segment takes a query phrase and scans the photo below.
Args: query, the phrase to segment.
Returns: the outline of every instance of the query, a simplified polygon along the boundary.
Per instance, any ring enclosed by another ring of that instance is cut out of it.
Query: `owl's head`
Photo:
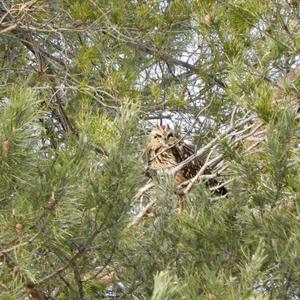
[[[168,126],[156,126],[158,127],[154,127],[149,136],[148,147],[149,145],[152,150],[155,150],[159,148],[164,148],[172,146],[176,141],[177,137],[174,131]]]

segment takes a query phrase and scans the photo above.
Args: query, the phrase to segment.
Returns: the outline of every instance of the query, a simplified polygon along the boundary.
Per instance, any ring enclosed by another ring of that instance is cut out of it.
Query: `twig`
[[[217,174],[221,174],[224,170],[228,168],[228,165],[223,162],[221,166],[220,164],[224,158],[224,154],[221,154],[214,158],[210,160],[208,160],[212,153],[213,148],[208,156],[208,158],[197,174],[193,178],[186,181],[182,183],[180,187],[187,186],[184,191],[183,193],[186,194],[190,191],[192,187],[195,183],[199,179],[201,175],[203,175],[208,168],[215,169],[216,173],[215,177],[217,177]],[[246,134],[231,142],[229,145],[232,146],[236,145],[239,142],[254,134],[262,125],[263,124],[259,124],[254,128],[252,129],[250,133]],[[242,130],[242,131],[235,133],[235,135],[245,131],[245,129]],[[252,125],[246,128],[247,130],[252,127],[254,126]],[[221,184],[220,187],[224,186],[225,185]],[[253,146],[255,147],[258,143],[257,143]]]
[[[53,272],[49,274],[43,278],[38,282],[38,286],[39,285],[46,282],[50,279],[58,275],[70,267],[74,261],[75,261],[82,255],[86,252],[88,247],[100,232],[101,232],[103,225],[101,225],[96,229],[85,243],[69,260],[65,265]]]
[[[149,180],[146,185],[141,188],[140,189],[136,195],[134,197],[134,201],[138,200],[144,193],[153,187],[154,187],[155,184],[154,183],[152,180]]]
[[[153,206],[156,202],[157,200],[155,199],[153,200],[147,204],[141,212],[136,216],[134,218],[132,222],[128,224],[127,228],[130,228],[139,224],[141,220],[148,212]]]
[[[136,41],[132,41],[128,40],[127,43],[130,46],[134,48],[142,51],[148,54],[157,56],[158,57],[167,63],[172,64],[174,64],[185,68],[191,71],[196,74],[199,74],[199,67],[180,60],[173,57],[167,53],[163,51],[152,48]],[[227,88],[226,87],[226,84],[220,80],[214,75],[208,74],[206,74],[210,79],[223,89]]]
[[[41,233],[43,231],[40,231],[37,233],[27,241],[13,246],[9,248],[1,250],[0,252],[0,256],[1,256],[17,249],[18,248],[25,246],[28,244],[32,243]]]
[[[68,288],[74,292],[75,292],[75,289],[73,287],[73,285],[72,285],[66,280],[62,274],[59,274],[58,276],[61,280],[66,286]],[[54,271],[55,269],[55,267],[49,258],[46,258],[49,264],[52,268]],[[58,257],[61,261],[63,259],[56,253],[55,253]]]
[[[188,185],[185,189],[183,193],[185,194],[189,193],[191,189],[194,184],[199,178],[202,174],[203,175],[208,165],[210,156],[212,155],[214,148],[213,148],[208,155],[205,162],[196,175],[191,179],[189,184]]]
[[[216,186],[210,188],[211,191],[215,191],[221,189],[219,188],[225,187],[231,182],[235,179],[230,179]]]
[[[247,118],[242,120],[238,123],[235,125],[230,127],[221,134],[216,137],[210,142],[206,145],[200,149],[194,154],[189,157],[185,160],[169,171],[171,173],[170,174],[174,175],[179,171],[185,167],[191,162],[196,159],[200,157],[207,151],[217,144],[219,141],[225,137],[234,130],[242,126],[248,122],[254,119],[254,116],[251,116]]]
[[[92,279],[97,278],[106,268],[107,270],[108,264],[112,261],[113,255],[114,253],[112,253],[106,260],[104,263],[104,265],[100,267],[95,267],[95,270],[98,269],[95,274],[85,274],[82,279],[82,282],[86,282]],[[113,250],[113,252],[115,251],[115,247]],[[100,279],[104,276],[100,277]]]
[[[5,28],[0,31],[0,34],[4,34],[9,32],[12,31],[18,27],[18,25],[17,24],[13,24]]]
[[[80,300],[84,300],[85,299],[85,295],[82,283],[81,275],[78,269],[76,262],[74,261],[72,264],[72,266],[76,283],[77,283],[78,288],[79,298]]]
[[[21,279],[24,286],[27,290],[27,293],[33,298],[31,299],[40,300],[45,300],[43,293],[36,288],[36,286],[29,278],[27,273],[21,270],[20,271],[21,275],[22,273]],[[15,268],[19,268],[17,261],[15,261],[15,259],[7,253],[4,252],[3,255],[7,264],[7,266],[13,270]],[[2,247],[0,244],[0,249],[2,249]]]
[[[231,115],[230,126],[233,127],[234,125],[234,120],[237,109],[237,106],[235,106]]]
[[[3,290],[1,291],[5,290],[3,291],[8,291],[8,287],[4,284],[1,282],[0,283],[0,291]]]

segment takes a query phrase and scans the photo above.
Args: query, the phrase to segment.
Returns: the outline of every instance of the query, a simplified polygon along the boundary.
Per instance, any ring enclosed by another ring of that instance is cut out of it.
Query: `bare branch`
[[[17,24],[13,24],[5,28],[0,31],[0,34],[4,34],[9,32],[12,31],[18,27],[18,25]]]
[[[153,200],[146,205],[140,213],[136,216],[134,218],[132,222],[128,224],[127,228],[130,228],[139,224],[142,219],[149,211],[154,205],[155,204],[157,200],[155,199]]]
[[[221,134],[216,137],[210,142],[202,148],[198,150],[195,154],[189,157],[185,160],[168,172],[173,175],[174,175],[179,171],[185,167],[191,162],[196,159],[200,157],[207,151],[217,144],[218,144],[220,140],[224,139],[227,135],[236,129],[244,125],[250,121],[254,119],[254,116],[250,116],[250,117],[243,119],[238,123],[233,126],[230,127]]]
[[[156,56],[162,60],[169,64],[174,64],[185,68],[189,70],[195,74],[199,74],[199,67],[193,65],[175,58],[163,51],[152,48],[141,43],[136,41],[127,41],[127,44],[134,48],[144,52],[148,54]],[[220,87],[223,89],[226,88],[226,84],[220,80],[214,75],[208,74],[205,75],[207,76]]]

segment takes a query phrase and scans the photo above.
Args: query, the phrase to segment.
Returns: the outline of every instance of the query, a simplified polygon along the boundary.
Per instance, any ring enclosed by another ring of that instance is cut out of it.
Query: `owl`
[[[145,152],[148,160],[148,168],[157,172],[162,173],[171,169],[178,165],[181,162],[193,154],[194,152],[189,146],[184,143],[178,134],[171,130],[169,126],[156,126],[151,132],[149,136],[148,141]],[[175,186],[178,187],[185,181],[190,178],[196,175],[201,166],[200,160],[192,162],[186,167],[179,171],[175,176]]]
[[[193,149],[185,143],[183,141],[179,134],[177,134],[168,126],[156,126],[151,132],[148,138],[148,142],[145,151],[148,161],[148,169],[151,171],[155,171],[158,173],[162,173],[170,170],[195,153]],[[174,179],[176,188],[180,187],[182,183],[194,177],[200,169],[203,164],[203,160],[198,158],[189,163],[186,167],[177,172]],[[215,186],[219,184],[218,180],[213,179],[208,182],[208,186]],[[218,194],[226,194],[227,190],[223,188],[219,190],[216,190]],[[208,169],[205,174],[209,173]]]

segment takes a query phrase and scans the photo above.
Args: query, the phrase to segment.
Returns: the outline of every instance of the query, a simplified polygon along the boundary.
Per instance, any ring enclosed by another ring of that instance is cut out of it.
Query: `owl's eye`
[[[161,135],[157,134],[154,136],[155,139],[163,137]]]
[[[170,137],[174,137],[173,133],[169,133],[167,137],[170,138]]]

